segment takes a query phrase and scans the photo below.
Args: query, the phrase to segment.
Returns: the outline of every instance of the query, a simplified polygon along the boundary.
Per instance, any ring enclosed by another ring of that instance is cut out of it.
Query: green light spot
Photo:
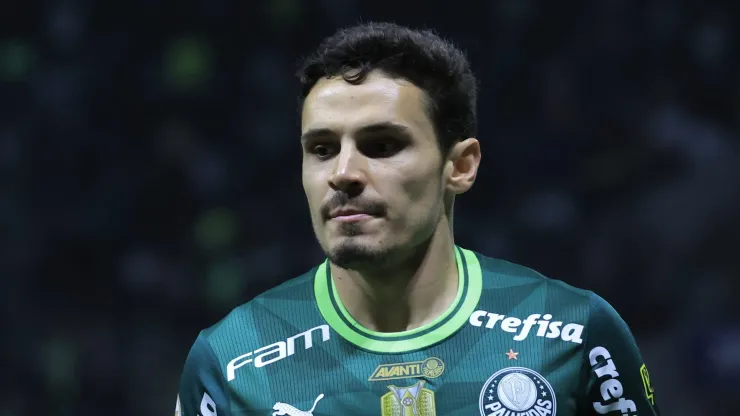
[[[202,86],[210,75],[211,68],[212,64],[211,59],[211,49],[209,45],[199,39],[193,38],[183,38],[172,43],[167,49],[165,56],[166,73],[174,88],[186,91],[192,90]]]
[[[196,242],[202,249],[209,250],[217,250],[226,248],[233,242],[238,232],[237,227],[238,220],[236,216],[231,210],[224,208],[218,208],[205,213],[198,221],[195,225],[195,236]]]
[[[19,39],[10,39],[0,43],[0,79],[6,82],[17,82],[23,80],[30,72],[35,62],[35,53],[29,44],[23,40]]]
[[[221,305],[233,305],[240,299],[244,291],[247,280],[242,266],[237,261],[222,261],[213,265],[209,272],[205,291],[208,303],[217,308]]]

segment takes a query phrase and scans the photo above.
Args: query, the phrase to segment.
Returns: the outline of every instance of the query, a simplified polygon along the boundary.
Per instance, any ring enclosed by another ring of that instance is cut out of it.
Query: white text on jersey
[[[195,416],[217,416],[217,408],[214,400],[205,391],[200,404],[200,413]]]
[[[516,341],[522,341],[528,337],[532,329],[536,324],[538,328],[535,336],[550,338],[559,338],[565,341],[581,344],[582,342],[583,325],[571,323],[565,324],[563,327],[564,322],[558,321],[550,321],[553,317],[550,313],[543,316],[539,314],[532,314],[524,320],[514,317],[510,317],[481,310],[472,313],[469,319],[469,323],[474,326],[479,327],[486,326],[484,328],[493,329],[499,321],[499,328],[503,331],[516,334],[513,338]]]
[[[291,356],[295,354],[295,340],[299,338],[303,337],[304,341],[304,349],[310,349],[313,345],[313,332],[317,330],[321,331],[322,342],[330,340],[330,330],[328,325],[324,324],[310,329],[306,331],[290,337],[285,341],[280,341],[244,354],[237,357],[230,361],[227,365],[227,380],[231,381],[235,379],[235,371],[245,365],[253,362],[255,368],[260,368]]]
[[[589,354],[589,360],[593,370],[598,379],[606,378],[599,386],[602,402],[593,402],[593,407],[596,412],[600,414],[605,414],[615,411],[619,411],[624,415],[636,415],[637,410],[634,401],[623,398],[624,390],[622,384],[617,378],[619,374],[609,352],[606,348],[598,346],[591,350]]]

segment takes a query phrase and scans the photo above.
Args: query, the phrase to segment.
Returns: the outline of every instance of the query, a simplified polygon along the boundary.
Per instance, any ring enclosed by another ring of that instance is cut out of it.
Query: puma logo
[[[313,405],[309,411],[303,411],[294,407],[294,406],[284,403],[278,402],[274,404],[273,409],[275,412],[271,415],[276,416],[312,416],[317,404],[324,396],[324,394],[320,394],[315,400]]]

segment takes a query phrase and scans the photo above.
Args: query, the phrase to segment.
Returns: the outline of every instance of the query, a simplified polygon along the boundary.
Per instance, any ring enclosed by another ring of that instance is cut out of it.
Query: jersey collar
[[[391,333],[376,332],[363,327],[351,317],[339,298],[328,265],[328,260],[318,267],[314,277],[314,291],[317,304],[324,319],[340,336],[360,348],[374,353],[401,353],[423,349],[438,343],[451,336],[465,324],[479,302],[482,290],[482,274],[480,264],[475,254],[471,251],[456,247],[455,251],[458,270],[459,282],[456,298],[444,313],[432,322],[413,330]]]

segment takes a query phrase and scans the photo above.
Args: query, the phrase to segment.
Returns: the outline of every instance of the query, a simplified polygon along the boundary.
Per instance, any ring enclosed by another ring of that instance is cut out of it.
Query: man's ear
[[[450,148],[446,159],[444,172],[446,183],[445,189],[454,194],[461,194],[469,190],[472,186],[475,180],[480,165],[481,157],[481,151],[479,141],[474,138],[469,138],[456,143]]]

